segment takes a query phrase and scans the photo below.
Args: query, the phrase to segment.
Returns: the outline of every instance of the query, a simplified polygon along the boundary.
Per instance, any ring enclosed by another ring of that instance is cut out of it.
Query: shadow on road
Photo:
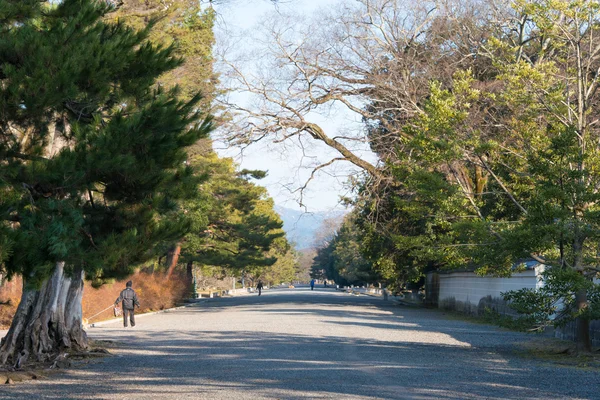
[[[214,330],[167,332],[140,329],[135,332],[135,340],[127,340],[123,357],[114,357],[50,385],[29,385],[20,392],[41,396],[67,392],[74,398],[84,398],[83,393],[110,393],[118,398],[141,397],[144,393],[173,398],[207,398],[233,392],[240,399],[245,392],[251,397],[295,399],[300,398],[471,399],[545,399],[596,398],[600,380],[594,371],[558,369],[513,356],[511,343],[529,339],[521,334],[444,318],[441,313],[395,306],[375,298],[335,296],[315,292],[313,297],[284,294],[237,299],[223,299],[180,311],[182,317],[193,315],[197,317],[226,310],[253,311],[260,320],[298,315],[311,315],[323,325],[323,330],[306,335],[244,330]],[[112,383],[93,377],[111,373]],[[6,392],[0,398],[13,398]]]

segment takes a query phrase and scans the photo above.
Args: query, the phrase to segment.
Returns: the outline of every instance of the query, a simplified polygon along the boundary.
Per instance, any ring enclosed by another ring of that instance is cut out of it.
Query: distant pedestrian
[[[313,278],[310,282],[311,291],[312,290],[314,290],[315,282],[315,281]]]
[[[132,281],[127,281],[125,289],[121,291],[120,295],[115,302],[115,306],[120,302],[122,302],[123,318],[124,327],[128,327],[128,313],[131,324],[131,328],[135,326],[134,309],[135,306],[140,307],[139,301],[135,292],[132,288]]]
[[[260,296],[263,288],[263,284],[261,280],[259,280],[257,285],[256,287],[258,291],[258,295]]]

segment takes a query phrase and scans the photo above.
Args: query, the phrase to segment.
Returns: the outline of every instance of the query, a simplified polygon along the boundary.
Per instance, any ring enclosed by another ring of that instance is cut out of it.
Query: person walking
[[[132,282],[131,280],[126,283],[126,288],[121,291],[120,295],[114,303],[115,307],[119,302],[122,302],[123,317],[123,321],[124,327],[128,327],[128,314],[131,323],[131,327],[135,327],[134,308],[135,306],[140,307],[139,301],[135,292],[132,288]]]
[[[259,280],[257,285],[256,287],[258,291],[258,294],[260,297],[261,293],[261,292],[263,288],[263,284],[261,280]]]
[[[314,290],[315,282],[315,281],[313,278],[310,282],[310,286],[311,290]]]

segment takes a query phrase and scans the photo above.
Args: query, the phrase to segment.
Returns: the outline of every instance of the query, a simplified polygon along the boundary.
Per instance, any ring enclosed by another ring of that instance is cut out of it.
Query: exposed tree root
[[[2,339],[0,347],[0,365],[12,364],[17,369],[22,368],[32,356],[36,362],[45,362],[55,358],[58,353],[71,350],[76,351],[88,350],[87,336],[82,325],[82,309],[81,302],[83,291],[83,270],[77,270],[70,276],[64,273],[64,263],[60,262],[56,266],[54,273],[39,289],[33,289],[27,286],[25,282],[21,301],[6,337]]]

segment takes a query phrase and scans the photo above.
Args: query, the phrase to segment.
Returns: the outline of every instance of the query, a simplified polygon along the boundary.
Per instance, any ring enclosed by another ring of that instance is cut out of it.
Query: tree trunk
[[[191,282],[193,279],[193,261],[189,261],[187,264],[186,273],[187,279]]]
[[[167,256],[167,272],[166,279],[169,280],[178,262],[181,250],[181,245],[182,244],[178,243],[169,249]]]
[[[592,347],[589,330],[590,326],[589,320],[586,318],[578,317],[576,320],[576,344],[578,353],[579,351],[590,352]],[[583,263],[583,255],[584,239],[582,239],[581,230],[578,220],[574,225],[574,234],[575,238],[573,242],[573,248],[574,258],[573,265],[576,271],[580,271]],[[584,288],[575,293],[576,306],[578,311],[584,311],[588,306],[587,292]]]
[[[590,334],[590,323],[588,319],[579,317],[576,321],[577,325],[576,333],[577,337],[576,336],[577,350],[580,352],[591,352],[592,348]],[[576,293],[576,302],[578,311],[581,311],[588,307],[587,294],[586,290],[584,289]]]
[[[36,361],[47,361],[60,351],[65,349],[80,350],[87,349],[87,337],[82,325],[82,299],[84,283],[83,269],[76,270],[72,276],[65,275],[64,262],[58,262],[53,275],[38,289],[28,287],[24,279],[22,298],[7,335],[2,340],[0,347],[0,364],[12,363],[19,368],[31,356],[35,357]]]

